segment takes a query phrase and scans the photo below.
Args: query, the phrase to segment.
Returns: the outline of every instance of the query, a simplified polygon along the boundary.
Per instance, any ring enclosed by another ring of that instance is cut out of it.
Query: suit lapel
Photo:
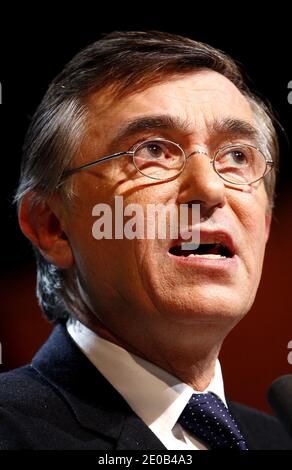
[[[166,450],[165,446],[161,442],[135,413],[133,413],[126,417],[121,433],[118,440],[116,449],[119,450],[135,449],[136,450]]]
[[[164,450],[164,446],[140,418],[136,415],[123,398],[89,361],[70,338],[64,325],[58,324],[48,340],[33,359],[32,365],[59,395],[63,396],[76,419],[82,427],[103,435],[109,440],[113,442],[114,448],[122,450],[134,449],[153,450]]]

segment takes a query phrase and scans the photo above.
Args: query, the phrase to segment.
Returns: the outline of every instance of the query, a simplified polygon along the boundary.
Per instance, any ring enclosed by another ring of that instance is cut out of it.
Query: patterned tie
[[[212,449],[227,449],[248,450],[247,445],[232,416],[227,408],[219,397],[211,392],[199,394],[193,394],[178,420],[178,421],[184,428],[192,433],[201,440],[206,443],[206,445]]]

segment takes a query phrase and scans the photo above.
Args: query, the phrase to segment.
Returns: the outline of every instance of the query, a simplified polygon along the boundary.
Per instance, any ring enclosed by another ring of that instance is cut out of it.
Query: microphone
[[[292,437],[292,374],[289,375],[281,376],[272,383],[268,391],[268,400],[271,406],[286,429]]]

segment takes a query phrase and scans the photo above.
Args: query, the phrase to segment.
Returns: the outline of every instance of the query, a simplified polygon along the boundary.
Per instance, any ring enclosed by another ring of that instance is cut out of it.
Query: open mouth
[[[177,245],[170,248],[168,252],[172,255],[180,257],[197,257],[213,259],[220,259],[231,258],[235,255],[231,251],[225,244],[221,243],[201,243],[196,249],[183,249],[183,243]],[[189,248],[189,243],[187,247]]]

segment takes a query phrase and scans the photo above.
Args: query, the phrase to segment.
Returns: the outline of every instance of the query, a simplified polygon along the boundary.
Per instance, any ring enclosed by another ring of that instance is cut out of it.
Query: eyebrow
[[[160,129],[179,132],[185,134],[191,132],[191,123],[181,118],[176,116],[166,115],[155,115],[153,116],[142,116],[135,119],[127,122],[124,126],[120,128],[111,141],[111,147],[113,147],[124,142],[129,138],[134,136],[142,132],[153,130]]]
[[[211,126],[212,131],[217,134],[227,134],[231,136],[245,137],[254,142],[259,144],[260,140],[260,134],[259,130],[247,121],[241,119],[235,118],[223,118],[225,119],[215,120],[214,121]]]
[[[179,116],[163,115],[156,115],[152,116],[142,116],[127,122],[124,126],[120,128],[111,141],[110,147],[113,148],[123,143],[129,138],[146,131],[162,130],[172,131],[186,135],[192,133],[193,125],[190,121],[183,119]],[[242,137],[247,138],[254,143],[259,144],[260,140],[260,133],[254,126],[247,121],[232,117],[214,120],[209,127],[211,133],[219,135],[223,134],[231,136]]]

